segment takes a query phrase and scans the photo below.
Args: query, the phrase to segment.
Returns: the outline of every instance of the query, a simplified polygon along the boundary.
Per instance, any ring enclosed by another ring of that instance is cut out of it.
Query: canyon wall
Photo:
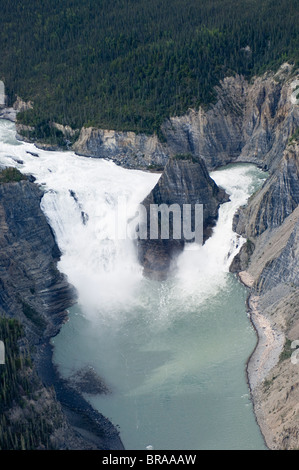
[[[20,181],[13,181],[10,174],[10,181],[0,183],[0,319],[12,319],[20,324],[24,331],[24,335],[14,346],[18,351],[23,365],[14,380],[20,381],[17,396],[4,411],[5,430],[0,422],[0,447],[3,442],[2,438],[9,430],[14,433],[15,426],[27,428],[26,446],[31,441],[30,430],[31,422],[42,423],[43,433],[46,433],[46,442],[40,442],[37,448],[72,449],[99,449],[122,448],[118,434],[106,419],[94,411],[79,395],[60,379],[52,363],[51,348],[49,342],[52,337],[56,335],[67,318],[67,309],[75,302],[76,293],[56,267],[61,255],[51,229],[40,207],[40,202],[44,192],[28,178],[18,174]],[[21,374],[26,375],[27,390],[22,389],[23,378]],[[11,384],[7,378],[6,386],[9,392]],[[10,338],[6,336],[0,339],[6,343]],[[10,365],[11,358],[9,353],[6,359]],[[27,364],[26,356],[32,359]]]
[[[258,346],[249,363],[249,380],[258,421],[270,449],[297,449],[299,445],[299,416],[298,399],[299,395],[298,366],[295,345],[292,349],[292,342],[299,340],[299,206],[299,142],[293,141],[288,144],[277,167],[259,192],[252,197],[246,207],[239,209],[234,218],[234,229],[248,240],[231,266],[232,272],[239,272],[241,279],[249,280],[250,290],[249,305],[253,305],[253,317],[262,345]]]

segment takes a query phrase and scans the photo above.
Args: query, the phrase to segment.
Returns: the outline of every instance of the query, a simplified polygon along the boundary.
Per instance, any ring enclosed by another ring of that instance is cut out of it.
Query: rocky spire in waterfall
[[[165,204],[169,207],[174,204],[178,205],[181,210],[181,217],[183,217],[184,205],[189,204],[191,208],[191,227],[194,231],[195,223],[195,204],[202,205],[203,211],[203,243],[210,236],[218,216],[218,209],[221,203],[227,202],[229,198],[223,189],[219,188],[209,174],[203,160],[199,157],[195,158],[188,154],[183,154],[170,158],[158,182],[151,192],[141,204],[146,208],[147,218],[146,222],[147,234],[144,240],[140,235],[137,242],[138,258],[144,269],[144,274],[148,277],[156,279],[165,279],[174,267],[176,256],[182,252],[187,241],[183,232],[178,240],[173,235],[174,223],[170,212],[170,234],[169,239],[162,239],[160,230],[157,239],[150,239],[150,206]]]

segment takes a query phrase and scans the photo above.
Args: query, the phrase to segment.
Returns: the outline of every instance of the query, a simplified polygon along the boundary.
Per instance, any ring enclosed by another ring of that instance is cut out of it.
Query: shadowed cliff
[[[218,216],[218,209],[221,203],[228,201],[228,197],[224,190],[218,187],[214,181],[209,175],[203,159],[193,159],[192,155],[186,154],[170,158],[158,182],[151,192],[142,203],[146,210],[147,217],[145,223],[147,230],[146,239],[139,237],[137,245],[139,261],[144,268],[144,274],[148,277],[156,279],[165,279],[175,267],[175,259],[183,250],[185,245],[190,239],[186,238],[183,221],[185,210],[184,205],[190,205],[190,228],[193,233],[196,228],[196,205],[202,205],[202,238],[203,242],[210,236]],[[151,239],[150,232],[152,222],[150,209],[153,204],[159,206],[163,204],[168,206],[177,205],[180,220],[179,229],[179,235],[175,232],[175,215],[170,213],[169,222],[169,238],[164,239],[161,229],[161,217],[158,222],[158,239]]]
[[[56,266],[61,254],[51,229],[40,207],[40,203],[43,193],[36,184],[13,168],[8,168],[0,173],[0,338],[6,346],[6,363],[0,366],[0,449],[16,450],[41,449],[123,449],[117,432],[108,420],[94,410],[81,396],[59,377],[52,363],[52,351],[49,340],[58,333],[62,325],[67,319],[67,309],[75,302],[76,294],[63,274],[59,272]]]

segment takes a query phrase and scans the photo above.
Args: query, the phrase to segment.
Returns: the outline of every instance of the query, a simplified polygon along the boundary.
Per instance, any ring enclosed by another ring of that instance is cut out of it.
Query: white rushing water
[[[211,238],[199,249],[186,249],[179,258],[177,274],[166,282],[149,281],[143,278],[132,240],[115,240],[114,233],[118,198],[125,196],[129,203],[129,216],[157,182],[159,175],[124,169],[107,161],[76,156],[71,152],[48,152],[37,149],[32,145],[16,142],[14,135],[14,125],[3,120],[0,124],[0,163],[18,167],[22,172],[33,174],[46,191],[42,201],[42,207],[53,229],[63,255],[58,267],[78,290],[78,304],[70,310],[70,319],[55,340],[55,361],[66,378],[82,367],[92,366],[105,382],[111,394],[86,397],[94,406],[120,428],[122,441],[127,449],[144,449],[151,444],[156,449],[227,449],[265,448],[254,418],[245,377],[245,363],[254,347],[256,339],[245,310],[246,290],[229,271],[229,265],[243,242],[232,230],[232,219],[235,212],[260,185],[264,178],[263,173],[251,165],[233,165],[212,173],[212,178],[230,194],[230,202],[221,206],[218,223]],[[38,158],[27,152],[38,153]]]

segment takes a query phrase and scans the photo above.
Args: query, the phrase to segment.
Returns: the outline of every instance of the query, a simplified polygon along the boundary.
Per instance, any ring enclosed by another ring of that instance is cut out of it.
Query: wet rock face
[[[32,342],[39,342],[41,337],[48,337],[58,332],[66,317],[66,308],[73,304],[74,293],[64,277],[56,268],[56,263],[59,259],[60,253],[52,232],[43,213],[40,208],[40,201],[43,194],[38,186],[28,181],[0,184],[0,308],[6,315],[18,318],[26,327],[27,332]]]
[[[140,262],[144,268],[144,274],[148,277],[156,279],[165,279],[174,267],[176,256],[182,252],[186,242],[190,241],[190,238],[186,238],[183,226],[184,205],[190,205],[190,230],[194,232],[198,219],[195,210],[195,205],[202,205],[202,218],[203,242],[209,237],[218,215],[218,208],[221,203],[228,201],[228,197],[224,190],[218,187],[209,175],[205,165],[202,159],[195,160],[189,155],[181,155],[174,158],[170,158],[160,179],[149,195],[145,199],[142,204],[146,209],[147,218],[145,222],[147,229],[147,235],[145,239],[139,238],[137,243],[138,257]],[[150,230],[152,222],[150,208],[153,205],[161,206],[163,204],[169,206],[174,205],[179,209],[180,225],[180,237],[176,239],[174,220],[170,213],[169,234],[169,239],[163,239],[159,225],[158,239],[151,239]]]

